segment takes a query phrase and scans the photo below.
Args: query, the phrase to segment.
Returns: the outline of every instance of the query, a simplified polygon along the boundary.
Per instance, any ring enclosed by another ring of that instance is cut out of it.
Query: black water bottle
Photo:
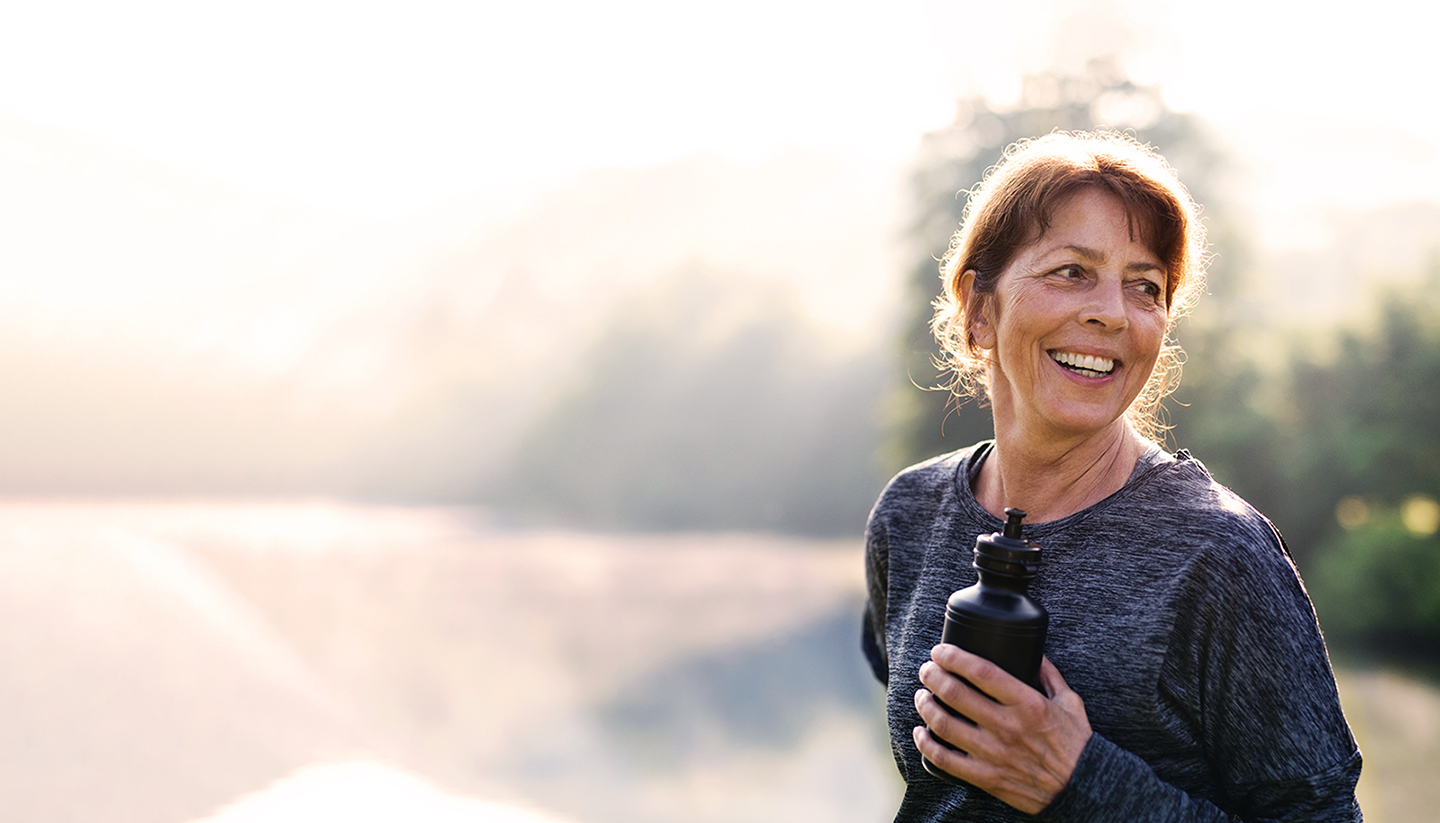
[[[1048,624],[1048,614],[1041,605],[1029,597],[1026,587],[1038,572],[1041,556],[1040,545],[1022,538],[1022,520],[1027,514],[1021,510],[1007,507],[1003,532],[977,536],[973,564],[979,579],[975,585],[956,591],[948,600],[942,640],[990,660],[1021,681],[1042,692],[1039,674]],[[959,782],[925,758],[924,767],[932,774],[952,782]],[[950,745],[938,737],[933,737],[939,743]],[[959,716],[955,711],[941,702],[942,706]]]

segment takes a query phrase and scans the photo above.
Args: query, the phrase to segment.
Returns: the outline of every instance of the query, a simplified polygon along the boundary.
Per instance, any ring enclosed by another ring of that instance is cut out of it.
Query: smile
[[[1053,350],[1048,352],[1049,356],[1057,363],[1063,367],[1082,376],[1096,378],[1105,376],[1114,371],[1115,361],[1100,357]]]

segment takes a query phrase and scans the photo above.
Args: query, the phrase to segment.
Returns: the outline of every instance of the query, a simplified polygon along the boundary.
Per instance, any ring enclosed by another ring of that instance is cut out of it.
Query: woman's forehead
[[[1033,238],[1020,249],[1020,256],[1074,255],[1090,262],[1102,263],[1116,255],[1132,258],[1145,258],[1148,264],[1158,267],[1163,256],[1148,241],[1154,232],[1145,232],[1143,222],[1114,195],[1100,190],[1088,189],[1077,193],[1056,204],[1045,225],[1035,226]]]

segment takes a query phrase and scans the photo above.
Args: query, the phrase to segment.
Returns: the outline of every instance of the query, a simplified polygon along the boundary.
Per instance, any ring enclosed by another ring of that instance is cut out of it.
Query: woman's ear
[[[978,348],[986,350],[994,348],[995,336],[993,321],[991,315],[991,302],[986,294],[976,292],[974,288],[977,274],[974,270],[967,270],[961,276],[960,287],[965,313],[968,337]]]

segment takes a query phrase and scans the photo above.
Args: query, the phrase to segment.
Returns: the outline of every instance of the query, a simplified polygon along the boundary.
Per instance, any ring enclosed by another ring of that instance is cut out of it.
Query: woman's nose
[[[1128,322],[1124,301],[1123,284],[1116,282],[1101,281],[1087,293],[1091,299],[1084,308],[1080,319],[1085,323],[1097,325],[1111,331],[1117,331],[1124,328]]]

